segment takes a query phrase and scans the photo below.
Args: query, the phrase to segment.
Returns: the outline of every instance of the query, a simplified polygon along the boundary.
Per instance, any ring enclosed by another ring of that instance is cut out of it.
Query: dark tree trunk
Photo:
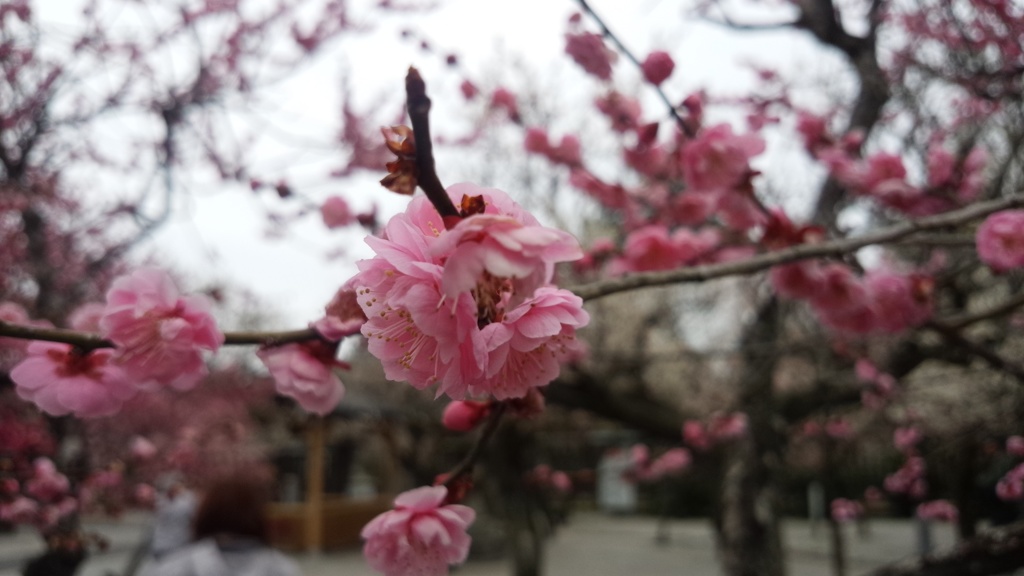
[[[731,446],[725,458],[719,509],[716,520],[717,544],[724,574],[728,576],[785,576],[785,567],[777,509],[777,497],[773,480],[774,468],[779,460],[782,438],[773,424],[773,370],[777,355],[775,343],[780,323],[778,302],[773,298],[761,306],[755,323],[747,331],[742,344],[744,352],[738,409],[746,413],[749,420],[748,434]]]

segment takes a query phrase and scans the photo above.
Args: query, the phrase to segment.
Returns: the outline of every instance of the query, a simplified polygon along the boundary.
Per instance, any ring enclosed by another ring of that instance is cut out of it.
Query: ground
[[[708,522],[700,520],[676,520],[671,522],[669,542],[662,544],[656,543],[657,520],[647,517],[615,517],[597,513],[576,513],[550,542],[545,559],[548,576],[584,574],[592,576],[659,575],[715,576],[719,574]],[[849,546],[850,574],[861,574],[875,567],[914,555],[918,544],[917,526],[911,520],[870,520],[865,533],[860,534],[855,526],[845,526]],[[111,539],[112,546],[108,553],[93,556],[80,572],[80,576],[120,575],[127,563],[130,550],[147,534],[149,518],[144,515],[130,515],[118,521],[95,521],[91,526]],[[831,574],[828,546],[827,526],[821,525],[813,533],[807,520],[789,520],[785,525],[790,576],[818,576]],[[342,552],[293,555],[307,576],[370,576],[374,574],[365,564],[358,550]],[[39,549],[38,538],[29,531],[0,536],[0,576],[17,576],[22,563]],[[456,576],[504,576],[510,573],[507,563],[499,562],[471,562],[455,572]],[[935,525],[932,532],[937,547],[948,547],[954,539],[949,525]]]

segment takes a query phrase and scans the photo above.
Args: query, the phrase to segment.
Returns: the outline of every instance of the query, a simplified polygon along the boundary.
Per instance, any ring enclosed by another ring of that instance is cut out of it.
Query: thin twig
[[[458,217],[459,213],[449,197],[436,172],[429,124],[429,113],[431,106],[431,101],[426,93],[425,81],[414,67],[410,67],[406,79],[407,109],[412,125],[416,149],[417,182],[442,217]]]
[[[496,403],[494,406],[473,446],[460,463],[449,473],[443,485],[449,488],[463,476],[470,473],[476,462],[482,454],[501,421],[506,409],[506,403]]]
[[[749,275],[781,264],[814,258],[839,256],[853,252],[867,246],[892,243],[923,231],[945,228],[967,223],[1005,209],[1024,207],[1024,196],[1018,195],[1007,198],[977,203],[961,209],[934,216],[908,221],[852,238],[837,239],[817,244],[805,244],[762,254],[743,260],[689,267],[672,270],[640,273],[615,278],[603,279],[569,289],[585,300],[591,300],[626,291],[673,284],[692,283],[733,276]]]
[[[609,28],[588,3],[586,0],[578,0],[581,7],[595,22],[602,31],[602,35],[610,40],[624,56],[626,56],[636,67],[642,71],[642,64],[637,58]],[[659,85],[648,82],[654,89],[669,111],[671,116],[687,137],[694,138],[696,134],[693,129],[680,115],[676,106],[672,104],[668,97]]]

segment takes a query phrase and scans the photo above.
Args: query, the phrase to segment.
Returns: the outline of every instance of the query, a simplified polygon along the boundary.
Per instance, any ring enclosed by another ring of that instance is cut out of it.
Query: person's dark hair
[[[213,482],[206,491],[194,518],[193,535],[195,540],[220,535],[254,538],[264,544],[268,544],[268,523],[266,515],[266,507],[269,500],[269,491],[264,483],[241,477],[230,477]]]

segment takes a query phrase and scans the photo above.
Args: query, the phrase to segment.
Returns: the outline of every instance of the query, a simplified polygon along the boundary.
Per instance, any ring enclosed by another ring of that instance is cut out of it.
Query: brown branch
[[[0,336],[21,339],[46,341],[69,344],[83,351],[89,351],[102,348],[113,348],[117,345],[97,334],[62,329],[21,325],[0,321]],[[225,345],[253,345],[276,346],[289,343],[318,339],[322,337],[312,328],[287,331],[250,331],[225,333]]]
[[[1024,366],[1006,359],[984,345],[975,342],[967,338],[954,329],[933,321],[925,324],[924,327],[934,330],[944,339],[951,344],[958,347],[983,360],[994,369],[1004,372],[1012,376],[1024,384]]]
[[[672,270],[640,273],[614,278],[604,279],[569,289],[585,300],[591,300],[621,292],[664,285],[701,282],[713,279],[752,274],[780,264],[815,258],[841,256],[867,246],[892,243],[919,232],[964,224],[1002,210],[1024,206],[1024,196],[1018,195],[1011,197],[978,203],[939,215],[908,221],[852,238],[838,239],[816,244],[806,244],[758,255],[744,260],[696,266]]]
[[[461,477],[470,473],[497,429],[506,410],[507,404],[500,402],[495,404],[472,448],[454,469],[447,476],[444,485],[450,489],[455,483],[459,482]]]
[[[1024,293],[1021,293],[993,307],[971,313],[967,313],[936,320],[935,323],[943,326],[949,329],[957,330],[978,322],[1001,316],[1007,314],[1024,305]]]
[[[638,59],[608,27],[605,23],[585,0],[578,0],[581,7],[595,22],[601,30],[603,36],[609,39],[623,55],[627,57],[638,69],[642,69],[642,64]],[[649,82],[669,111],[671,117],[687,137],[692,138],[696,136],[694,130],[680,115],[676,106],[672,104],[668,97],[659,85]]]
[[[442,217],[459,217],[459,212],[449,197],[436,172],[434,158],[432,154],[432,145],[429,122],[429,113],[431,106],[431,101],[426,93],[425,83],[419,73],[414,67],[410,67],[406,79],[407,109],[412,125],[416,149],[417,182]]]

